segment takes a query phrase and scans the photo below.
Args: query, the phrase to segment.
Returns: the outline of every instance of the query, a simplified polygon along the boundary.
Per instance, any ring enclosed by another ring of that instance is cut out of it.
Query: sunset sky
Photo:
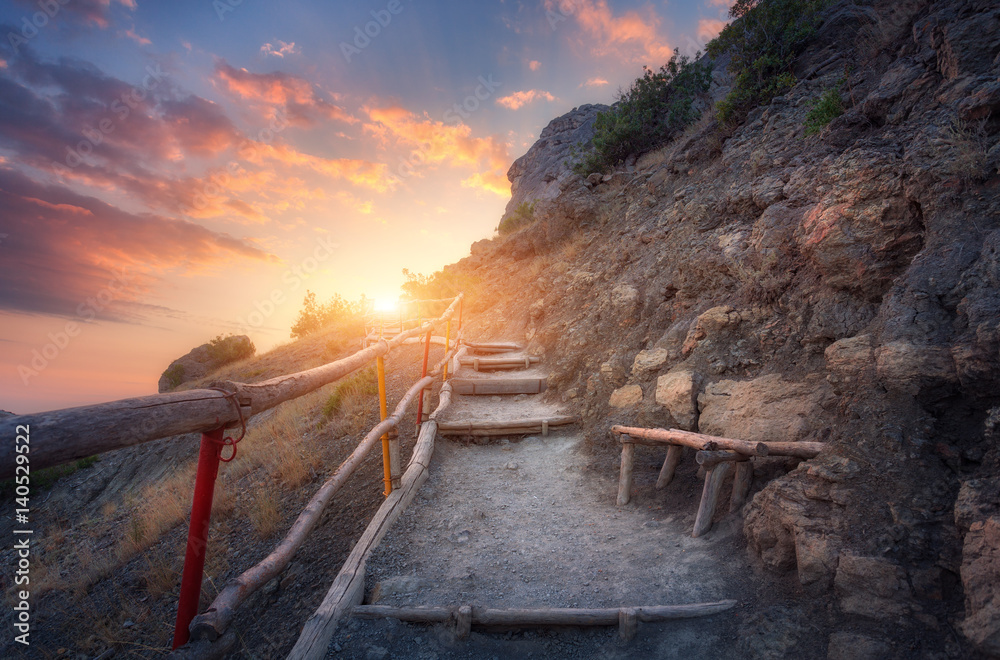
[[[262,351],[286,340],[307,288],[320,297],[397,297],[403,268],[427,274],[468,254],[470,243],[491,236],[509,198],[508,167],[531,145],[549,120],[587,102],[608,102],[647,65],[659,67],[676,47],[690,55],[719,31],[727,12],[728,0],[645,2],[592,0],[454,1],[407,0],[266,2],[262,0],[4,0],[0,8],[0,409],[24,413],[155,393],[157,378],[171,360],[220,333],[247,332]]]

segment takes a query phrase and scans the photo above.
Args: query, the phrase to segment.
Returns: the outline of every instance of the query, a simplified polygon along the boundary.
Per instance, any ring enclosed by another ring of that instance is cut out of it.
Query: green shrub
[[[791,70],[794,60],[803,50],[820,23],[819,11],[828,4],[830,0],[737,0],[730,10],[730,17],[734,20],[723,29],[717,38],[707,44],[708,54],[714,58],[728,51],[732,54],[729,69],[734,78],[731,92],[716,107],[717,119],[722,123],[742,120],[751,109],[767,103],[793,86],[796,82]]]
[[[512,214],[501,221],[497,228],[498,233],[503,236],[512,233],[517,230],[534,222],[534,213],[536,201],[525,201],[521,202],[515,209]]]
[[[49,489],[53,485],[60,479],[93,465],[100,459],[95,455],[48,468],[32,471],[30,485],[32,494],[36,494]],[[15,479],[0,480],[0,498],[5,498],[14,494],[16,486]]]
[[[819,98],[813,100],[805,119],[805,135],[812,135],[818,133],[831,121],[844,113],[844,109],[838,85],[825,91]]]
[[[324,404],[322,411],[324,418],[328,420],[338,414],[349,399],[375,395],[378,391],[376,367],[368,367],[340,381],[333,392]]]
[[[608,111],[599,113],[595,121],[591,149],[573,168],[582,175],[606,171],[632,155],[638,156],[669,141],[697,118],[699,113],[694,109],[694,99],[708,90],[711,80],[711,67],[682,57],[676,49],[673,58],[657,71],[643,66],[643,76],[635,80],[629,89],[621,93],[618,102]]]
[[[221,334],[209,341],[208,351],[214,369],[222,366],[254,355],[256,351],[255,345],[248,337],[231,335],[225,336]]]
[[[180,385],[183,381],[185,373],[185,368],[183,364],[173,364],[164,371],[163,375],[166,379],[169,389],[174,389]]]
[[[324,328],[336,322],[345,323],[349,325],[357,324],[358,328],[351,328],[345,327],[345,332],[361,332],[361,319],[368,306],[369,302],[363,295],[357,302],[350,302],[335,294],[328,302],[321,304],[317,302],[315,293],[307,290],[302,309],[297,319],[291,329],[291,338],[300,338]]]

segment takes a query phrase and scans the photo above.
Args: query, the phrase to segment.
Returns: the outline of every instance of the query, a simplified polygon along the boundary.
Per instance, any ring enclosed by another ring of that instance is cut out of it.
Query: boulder
[[[796,441],[815,436],[828,426],[826,420],[829,416],[824,409],[834,398],[829,384],[820,374],[813,374],[800,382],[785,381],[779,374],[770,374],[751,381],[724,380],[708,385],[698,397],[699,415],[698,425],[701,433],[754,441]]]
[[[827,660],[879,660],[891,656],[891,647],[886,641],[855,633],[847,632],[835,632],[830,635],[827,653]]]
[[[944,347],[917,344],[904,340],[899,340],[880,347],[875,351],[875,360],[878,378],[884,387],[891,391],[914,395],[923,389],[959,382],[954,360],[949,349]]]
[[[185,355],[173,361],[163,373],[158,382],[158,391],[162,393],[173,390],[183,383],[202,378],[226,363],[254,355],[255,348],[250,338],[244,334],[225,337],[221,337],[193,349]]]
[[[666,408],[679,428],[693,431],[697,430],[698,411],[697,400],[700,384],[701,376],[692,370],[680,369],[660,376],[657,380],[655,395],[656,403]]]
[[[905,572],[900,566],[888,559],[844,553],[840,556],[835,581],[835,589],[839,598],[842,611],[878,620],[895,619],[907,613],[912,596]]]
[[[627,385],[614,391],[611,395],[609,401],[609,405],[614,408],[629,408],[634,407],[641,403],[643,399],[643,393],[642,388],[638,385]]]
[[[638,353],[634,359],[632,367],[632,374],[639,376],[657,370],[665,364],[668,358],[668,351],[663,348],[657,348],[650,350],[643,350]]]
[[[824,352],[828,374],[827,379],[836,391],[841,391],[845,387],[849,389],[852,383],[857,383],[864,373],[872,368],[874,356],[871,335],[864,334],[839,340],[827,347]]]
[[[834,504],[829,481],[800,469],[771,482],[753,498],[746,511],[744,530],[749,549],[760,558],[766,568],[774,572],[796,571],[801,584],[828,588],[836,573],[842,545],[842,533],[845,525],[841,516],[841,508]]]

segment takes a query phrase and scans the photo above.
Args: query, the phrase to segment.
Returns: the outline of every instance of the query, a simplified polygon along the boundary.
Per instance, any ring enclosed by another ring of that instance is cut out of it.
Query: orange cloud
[[[406,176],[413,172],[418,172],[421,164],[436,164],[447,162],[454,166],[472,167],[480,170],[462,183],[467,187],[479,187],[493,192],[497,192],[497,181],[502,178],[506,185],[506,172],[510,164],[506,143],[495,136],[483,138],[472,136],[472,129],[464,123],[447,123],[416,115],[398,105],[384,108],[367,108],[372,123],[365,124],[365,130],[379,139],[385,148],[394,145],[412,148],[405,168],[401,167],[400,174]]]
[[[719,19],[700,19],[698,23],[698,29],[697,34],[699,38],[708,41],[716,37],[727,24],[727,22]]]
[[[476,173],[461,182],[462,187],[479,189],[504,197],[510,196],[510,183],[506,176],[497,172],[488,172],[484,173]]]
[[[340,106],[329,103],[321,98],[312,84],[303,78],[282,72],[264,73],[253,73],[244,68],[236,68],[221,60],[216,65],[216,80],[227,91],[241,99],[269,106],[283,106],[291,121],[297,124],[312,124],[317,115],[326,118],[352,123],[360,121]]]
[[[585,82],[580,85],[582,87],[597,87],[607,85],[609,84],[609,81],[599,77],[595,77],[589,79]]]
[[[303,153],[285,145],[273,145],[258,143],[253,143],[241,150],[240,156],[255,164],[262,164],[268,161],[288,166],[299,166],[308,168],[319,174],[333,178],[345,180],[357,186],[381,192],[387,192],[392,186],[387,165],[356,159],[328,159]]]
[[[579,40],[580,47],[588,46],[593,54],[600,57],[614,57],[640,63],[655,64],[668,61],[673,51],[668,42],[658,34],[661,20],[652,8],[648,8],[644,15],[636,11],[628,11],[616,17],[605,0],[546,0],[545,7],[550,12],[556,12],[564,16],[572,16],[583,30],[586,38]]]
[[[536,60],[531,60],[528,65],[530,70],[532,71],[536,71],[540,69],[541,67],[541,62],[540,62]]]
[[[510,95],[496,99],[497,104],[512,110],[516,110],[537,100],[545,100],[551,102],[558,100],[551,93],[541,90],[527,90],[516,92]]]

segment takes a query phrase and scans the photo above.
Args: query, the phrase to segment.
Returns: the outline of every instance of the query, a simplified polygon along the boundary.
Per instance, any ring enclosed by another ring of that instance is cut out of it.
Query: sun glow
[[[375,300],[374,309],[377,312],[390,312],[396,310],[398,305],[397,300],[385,298],[379,298]]]

